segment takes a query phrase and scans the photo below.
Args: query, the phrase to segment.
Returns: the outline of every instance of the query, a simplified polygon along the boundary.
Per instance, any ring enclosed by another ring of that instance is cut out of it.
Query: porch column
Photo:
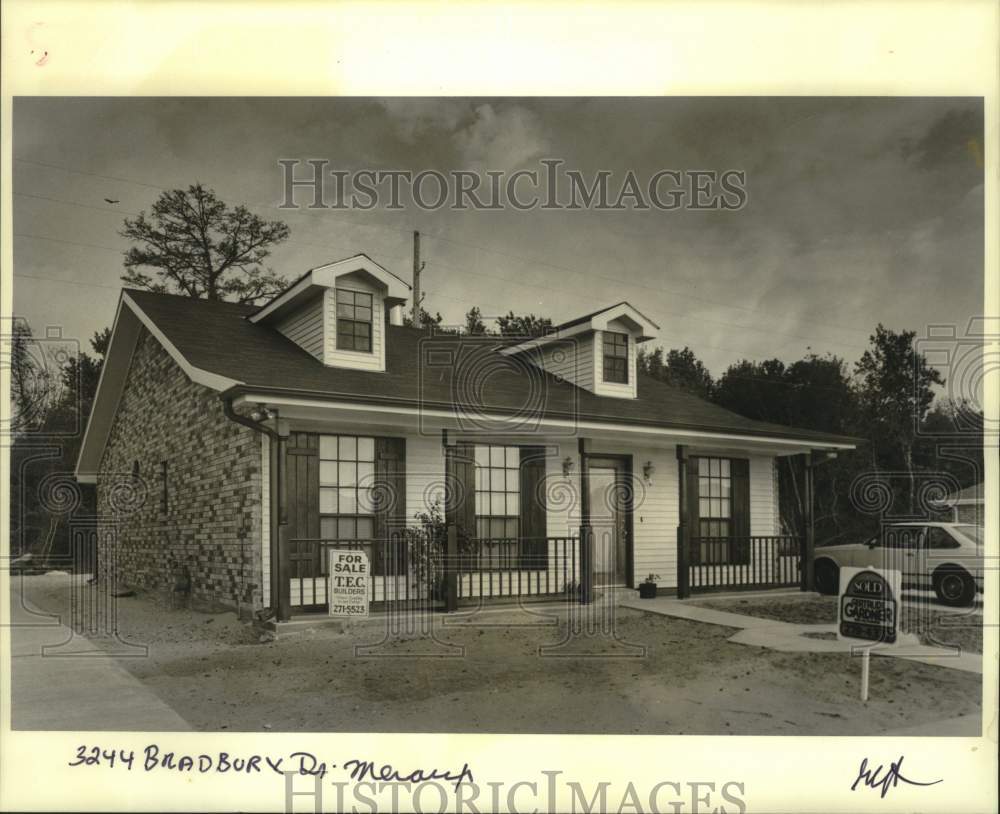
[[[805,475],[804,498],[804,533],[801,544],[801,556],[800,571],[801,579],[800,590],[805,592],[814,590],[814,560],[815,540],[814,517],[814,454],[810,452],[804,456],[804,471]]]
[[[580,593],[579,600],[581,604],[591,604],[593,597],[594,562],[593,557],[593,536],[591,528],[590,513],[589,473],[587,466],[587,438],[578,438],[578,451],[580,466],[580,490],[581,512],[580,541]]]
[[[276,599],[275,607],[278,621],[287,621],[291,619],[290,602],[290,576],[288,530],[287,457],[287,441],[285,437],[279,437],[277,441],[272,440],[272,474],[277,500],[272,502],[272,516],[276,515],[277,532],[273,538],[276,542],[277,551],[272,553],[273,571],[276,571],[277,587],[273,595]]]
[[[689,558],[691,538],[690,519],[688,515],[688,493],[689,485],[687,481],[688,465],[688,449],[686,445],[676,445],[676,455],[678,463],[678,512],[677,541],[677,597],[683,599],[690,596],[689,575]]]

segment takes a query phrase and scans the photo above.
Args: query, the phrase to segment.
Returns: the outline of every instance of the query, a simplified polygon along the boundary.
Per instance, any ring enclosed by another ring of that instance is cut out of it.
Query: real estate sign
[[[370,572],[368,554],[362,551],[349,551],[329,549],[328,593],[329,615],[337,617],[366,618],[369,613],[368,593]]]
[[[838,639],[853,639],[890,644],[895,643],[898,631],[901,571],[870,568],[842,568],[840,572],[840,590],[838,606]]]

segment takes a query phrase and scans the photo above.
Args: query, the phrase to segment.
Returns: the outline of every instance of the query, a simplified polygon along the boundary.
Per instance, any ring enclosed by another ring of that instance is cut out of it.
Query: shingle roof
[[[652,324],[656,325],[627,301],[620,301],[620,302],[601,308],[568,321],[555,326],[552,330],[557,331],[572,327],[589,321],[594,317],[605,312],[622,305],[627,305],[648,320]]]
[[[254,392],[295,393],[328,399],[450,406],[458,399],[469,399],[483,409],[508,413],[538,407],[544,416],[636,424],[853,445],[857,439],[751,420],[640,373],[637,399],[603,398],[535,368],[526,371],[522,363],[495,352],[510,340],[432,334],[427,330],[388,325],[385,373],[329,367],[272,328],[245,319],[256,307],[127,289],[127,294],[193,366],[239,381]]]

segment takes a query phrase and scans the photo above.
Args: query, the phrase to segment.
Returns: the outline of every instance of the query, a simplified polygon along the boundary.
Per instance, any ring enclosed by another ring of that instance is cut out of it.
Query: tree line
[[[862,438],[861,448],[818,467],[815,494],[817,541],[835,542],[867,533],[878,519],[858,509],[851,490],[862,475],[882,476],[892,488],[888,513],[919,515],[927,506],[920,482],[932,473],[945,472],[963,486],[979,481],[982,471],[982,413],[966,402],[934,397],[934,388],[945,385],[943,378],[914,347],[915,331],[893,331],[879,324],[871,336],[868,349],[851,366],[838,356],[809,354],[798,360],[737,361],[715,379],[691,348],[638,350],[640,372],[752,419]],[[30,550],[40,560],[69,551],[67,519],[71,511],[91,515],[97,511],[92,487],[70,484],[110,338],[110,328],[93,334],[89,349],[61,356],[45,352],[54,343],[34,337],[24,320],[15,320],[10,336],[12,399],[10,414],[12,554]],[[125,221],[120,234],[133,242],[124,257],[122,281],[129,286],[190,297],[252,303],[268,299],[283,290],[288,281],[264,264],[272,248],[289,237],[289,227],[278,221],[265,221],[242,206],[229,207],[204,185],[161,193],[150,212]],[[488,320],[477,305],[466,313],[463,326],[446,326],[441,315],[421,309],[422,326],[445,332],[470,335],[539,336],[553,328],[550,317],[510,312]],[[802,460],[796,456],[779,458],[781,516],[785,532],[802,533],[804,505]],[[942,443],[961,449],[949,458],[938,453]]]

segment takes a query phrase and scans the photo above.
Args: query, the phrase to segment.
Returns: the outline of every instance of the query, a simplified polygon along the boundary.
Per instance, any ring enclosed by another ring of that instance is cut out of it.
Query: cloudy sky
[[[201,181],[229,203],[245,203],[262,217],[287,221],[292,237],[273,252],[269,265],[291,278],[316,265],[362,251],[408,280],[413,229],[422,231],[427,308],[456,323],[473,304],[488,314],[529,311],[561,321],[625,298],[659,324],[664,347],[692,347],[716,376],[738,358],[795,360],[808,352],[832,353],[854,362],[876,323],[924,332],[928,323],[962,325],[983,310],[983,234],[982,107],[979,100],[739,98],[573,99],[293,99],[18,99],[13,113],[15,314],[27,318],[36,333],[60,325],[65,336],[85,338],[112,321],[127,243],[119,234],[123,218],[148,209],[161,191]],[[325,158],[337,169],[511,171],[537,167],[542,157],[560,159],[586,176],[608,169],[619,182],[630,169],[642,180],[662,170],[744,170],[749,202],[739,211],[488,211],[282,211],[280,158]]]

